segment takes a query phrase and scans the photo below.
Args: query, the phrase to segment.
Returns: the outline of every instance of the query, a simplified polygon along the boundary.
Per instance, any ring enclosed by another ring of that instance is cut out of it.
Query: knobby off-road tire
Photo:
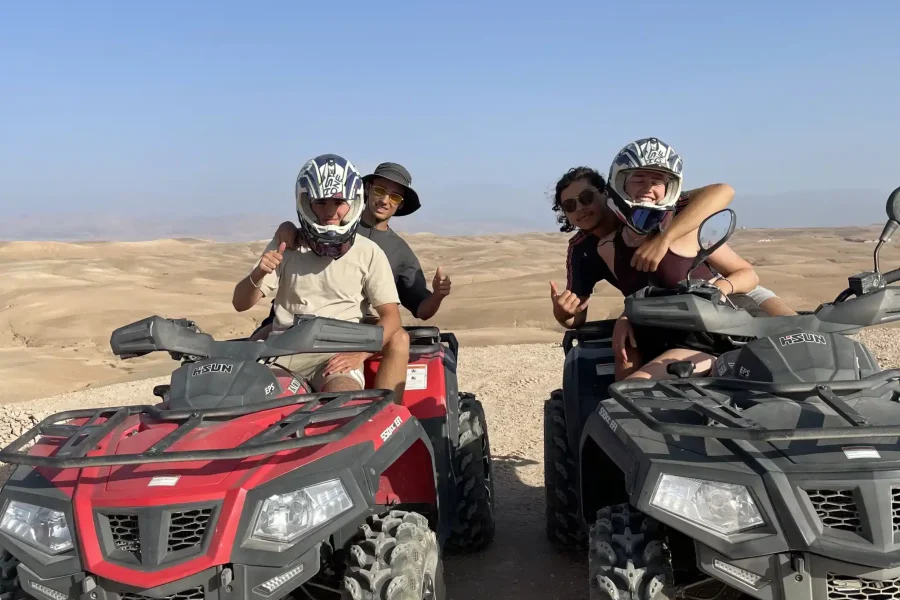
[[[662,528],[658,522],[626,504],[618,504],[601,509],[590,532],[589,569],[589,600],[668,600],[675,598],[671,555],[666,544]]]
[[[459,393],[459,444],[452,452],[453,472],[456,478],[457,503],[449,537],[447,543],[447,550],[455,553],[480,551],[493,541],[495,534],[494,507],[494,489],[489,438],[483,406],[472,393]]]
[[[21,588],[16,568],[19,562],[14,556],[5,550],[0,553],[0,600],[20,600],[28,597]]]
[[[548,539],[559,551],[583,551],[587,546],[587,531],[578,515],[579,505],[577,486],[577,464],[574,453],[569,445],[566,424],[562,389],[553,390],[544,408],[544,464],[546,519],[546,528]]]
[[[348,568],[345,573],[342,600],[445,600],[446,594],[443,578],[442,561],[434,532],[429,529],[428,520],[418,513],[402,511],[391,511],[386,515],[370,517],[361,527],[357,538],[350,547]]]

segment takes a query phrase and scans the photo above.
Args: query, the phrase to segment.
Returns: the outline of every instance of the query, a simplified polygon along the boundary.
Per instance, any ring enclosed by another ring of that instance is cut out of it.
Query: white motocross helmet
[[[642,235],[663,231],[669,224],[674,214],[675,207],[681,195],[683,161],[673,148],[656,138],[643,138],[627,145],[617,154],[611,166],[608,179],[608,206],[619,219],[635,232]],[[663,200],[657,204],[636,202],[625,192],[625,182],[638,169],[643,170],[654,170],[671,175]]]
[[[299,172],[295,187],[296,201],[301,233],[312,251],[321,256],[327,256],[336,259],[344,255],[352,246],[365,204],[362,176],[352,163],[343,157],[333,154],[323,154],[306,162]],[[328,198],[336,198],[344,200],[349,204],[350,210],[339,225],[321,225],[311,207],[312,202]]]

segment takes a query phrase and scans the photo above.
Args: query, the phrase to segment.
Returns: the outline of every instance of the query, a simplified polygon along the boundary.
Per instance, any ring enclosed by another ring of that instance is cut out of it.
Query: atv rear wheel
[[[566,424],[562,389],[553,390],[544,408],[544,465],[546,520],[546,530],[549,541],[559,550],[564,551],[584,550],[587,545],[587,531],[579,516],[579,501],[577,487],[577,465],[574,453],[570,447]]]
[[[447,547],[449,551],[468,552],[481,550],[492,542],[495,534],[494,509],[494,490],[490,446],[483,406],[472,393],[459,393],[459,444],[452,451],[452,468],[455,475],[457,503]]]
[[[443,577],[442,559],[438,548],[436,534],[429,528],[427,518],[418,513],[402,511],[391,511],[385,515],[371,517],[360,528],[358,538],[350,548],[349,565],[344,578],[342,600],[445,600],[446,592]]]
[[[673,586],[674,582],[671,557],[662,528],[657,521],[632,508],[629,504],[619,504],[601,509],[590,532],[589,569],[590,581],[589,588],[590,600],[668,600],[675,598]]]

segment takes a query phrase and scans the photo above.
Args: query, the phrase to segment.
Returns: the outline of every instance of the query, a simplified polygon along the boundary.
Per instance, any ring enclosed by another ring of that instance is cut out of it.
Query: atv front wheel
[[[483,405],[470,393],[459,393],[459,444],[452,451],[452,461],[456,487],[457,503],[447,547],[449,551],[464,552],[478,551],[490,544],[495,534],[494,509],[494,490],[490,447]]]
[[[674,598],[672,561],[662,528],[657,521],[632,508],[629,504],[619,504],[601,509],[590,532],[589,569],[590,579],[589,590],[590,600],[669,600]]]
[[[28,597],[24,592],[21,587],[17,571],[17,566],[19,562],[12,554],[7,551],[2,551],[0,554],[0,600],[21,600]]]
[[[402,511],[391,511],[386,515],[370,517],[360,528],[359,537],[349,550],[349,565],[344,578],[342,600],[445,600],[446,592],[444,583],[442,562],[435,533],[429,528],[427,518],[417,513]]]
[[[579,516],[579,501],[577,489],[577,465],[574,453],[570,447],[567,432],[562,390],[558,389],[553,391],[544,408],[544,465],[546,520],[546,530],[549,541],[560,551],[570,551],[583,550],[587,544],[587,532]]]

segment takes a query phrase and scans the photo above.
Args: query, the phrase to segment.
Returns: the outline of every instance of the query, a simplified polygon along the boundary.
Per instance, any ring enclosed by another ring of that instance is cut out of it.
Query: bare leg
[[[798,313],[788,306],[781,298],[775,296],[760,303],[760,307],[768,314],[772,316],[788,316],[797,315]]]
[[[626,378],[643,379],[651,379],[662,380],[676,378],[667,372],[667,366],[671,363],[688,360],[695,364],[694,376],[703,377],[709,373],[716,358],[709,354],[687,349],[676,348],[667,351],[645,364],[638,370],[631,374]]]
[[[325,382],[322,388],[321,392],[333,392],[354,391],[361,390],[362,387],[356,380],[349,376],[335,376]]]
[[[638,369],[643,363],[641,355],[635,347],[626,346],[626,359],[623,363],[620,354],[616,351],[615,358],[615,380],[620,381],[628,377]]]
[[[395,391],[395,403],[402,405],[409,357],[410,340],[407,332],[401,328],[390,339],[383,349],[383,356],[374,380],[374,388],[379,389],[387,389]]]

